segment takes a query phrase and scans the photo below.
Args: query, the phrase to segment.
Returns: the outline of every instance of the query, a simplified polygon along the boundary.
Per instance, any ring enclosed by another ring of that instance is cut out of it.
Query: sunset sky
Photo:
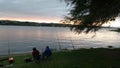
[[[5,19],[10,20],[15,20],[28,21],[43,22],[58,22],[63,19],[64,15],[66,15],[68,11],[68,7],[66,6],[65,2],[61,2],[60,0],[0,0],[0,19],[7,20]]]
[[[45,22],[49,23],[54,22],[52,23],[57,23],[64,18],[65,14],[66,16],[69,11],[69,8],[63,0],[61,3],[61,0],[0,0],[0,19],[3,20],[11,20],[26,21],[41,22]],[[111,26],[120,27],[119,21],[120,23],[120,18],[118,17],[114,23],[113,22]],[[109,25],[108,23],[107,26]]]

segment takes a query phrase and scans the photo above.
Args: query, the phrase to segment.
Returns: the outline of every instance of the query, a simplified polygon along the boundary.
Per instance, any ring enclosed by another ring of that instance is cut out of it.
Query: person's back
[[[47,46],[43,54],[43,60],[46,56],[48,59],[49,55],[50,57],[52,53],[49,47],[50,46]]]
[[[36,63],[36,61],[40,61],[40,56],[41,58],[40,53],[36,48],[33,48],[32,57],[33,55],[33,59]]]

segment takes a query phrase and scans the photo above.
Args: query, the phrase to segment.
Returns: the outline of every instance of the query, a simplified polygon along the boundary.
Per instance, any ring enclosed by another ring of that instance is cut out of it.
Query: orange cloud
[[[0,18],[0,20],[12,20],[21,21],[25,21],[36,22],[40,23],[41,22],[52,23],[50,22],[56,23],[60,23],[58,22],[62,19],[56,18],[50,17],[52,18],[48,17],[2,17],[4,18]]]

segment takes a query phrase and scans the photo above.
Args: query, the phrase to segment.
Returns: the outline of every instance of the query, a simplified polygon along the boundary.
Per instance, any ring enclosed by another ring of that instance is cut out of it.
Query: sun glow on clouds
[[[67,14],[67,12],[66,3],[64,2],[60,2],[60,0],[0,0],[0,19],[5,20],[12,20],[27,21],[40,22],[44,22],[48,23],[51,22],[55,23],[58,22],[63,19],[63,16]]]
[[[7,17],[3,18],[0,18],[0,20],[8,20],[21,21],[26,21],[31,22],[44,23],[42,22],[47,23],[61,23],[59,21],[61,20],[57,18],[52,19],[54,18],[50,18],[44,17],[45,18],[41,17],[42,18],[38,17],[40,18],[28,17],[15,17],[17,18],[13,17]]]
[[[67,6],[65,2],[60,2],[60,0],[0,0],[0,20],[10,20],[23,21],[38,22],[44,22],[49,23],[53,22],[51,23],[57,23],[61,21],[59,20],[62,20],[65,14],[66,15],[67,15],[69,11],[67,10],[70,10],[68,6]],[[108,23],[103,25],[104,26],[108,26],[110,25],[112,27],[120,27],[120,17],[119,17],[114,21],[110,22],[111,24]]]

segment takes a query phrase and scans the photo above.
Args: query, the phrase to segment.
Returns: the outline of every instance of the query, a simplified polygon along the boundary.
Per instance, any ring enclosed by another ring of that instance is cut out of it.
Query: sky
[[[68,8],[65,2],[63,0],[61,3],[61,0],[0,0],[0,19],[5,20],[12,20],[27,21],[42,22],[56,22],[56,23],[63,19],[66,14],[67,16],[68,10]]]
[[[117,27],[119,27],[120,29],[120,17],[118,17],[114,20],[116,21],[110,21],[109,23],[102,25],[104,26]]]
[[[0,0],[0,19],[3,20],[11,20],[24,21],[39,22],[53,23],[57,23],[61,20],[63,20],[64,16],[68,14],[70,7],[68,7],[64,1],[58,0]],[[113,22],[111,22],[111,25],[113,27],[120,27],[120,17],[119,17]],[[105,26],[109,26],[110,24],[105,24]]]

